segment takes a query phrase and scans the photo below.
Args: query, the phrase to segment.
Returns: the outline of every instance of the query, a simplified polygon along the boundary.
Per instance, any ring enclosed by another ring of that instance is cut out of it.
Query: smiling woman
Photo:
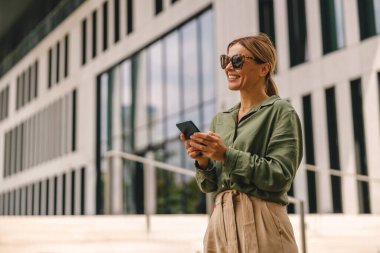
[[[276,64],[276,57],[275,50],[268,36],[264,34],[253,36],[245,37],[232,41],[227,48],[227,55],[220,56],[221,66],[225,72],[230,90],[240,92],[240,103],[226,111],[219,113],[213,118],[209,133],[194,133],[188,141],[181,135],[189,157],[195,159],[196,177],[199,188],[204,192],[214,192],[215,206],[204,239],[204,252],[245,252],[258,252],[262,253],[281,252],[291,253],[298,252],[292,228],[285,207],[288,203],[288,193],[302,158],[302,137],[300,121],[293,107],[278,96],[277,88],[272,78]],[[202,152],[202,156],[197,155]]]

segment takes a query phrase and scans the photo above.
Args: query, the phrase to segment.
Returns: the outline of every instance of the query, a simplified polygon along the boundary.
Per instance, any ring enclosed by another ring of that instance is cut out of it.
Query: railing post
[[[104,196],[105,210],[105,214],[112,214],[112,200],[111,196],[112,190],[112,161],[113,157],[108,155],[105,168],[104,183]]]
[[[156,187],[155,168],[152,162],[148,163],[144,163],[144,210],[146,217],[147,232],[150,233],[151,229],[151,220],[150,218],[151,214],[155,213],[156,199]],[[152,152],[148,152],[145,157],[151,161],[155,160],[154,159],[154,153]]]
[[[302,200],[299,201],[300,209],[300,217],[301,241],[302,252],[305,253],[307,253],[306,246],[306,235],[305,228],[306,230],[305,221],[304,201]]]

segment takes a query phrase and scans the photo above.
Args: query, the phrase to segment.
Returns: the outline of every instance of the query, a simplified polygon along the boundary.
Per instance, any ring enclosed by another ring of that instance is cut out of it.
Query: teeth
[[[231,79],[236,79],[240,77],[239,75],[228,75],[228,78]]]

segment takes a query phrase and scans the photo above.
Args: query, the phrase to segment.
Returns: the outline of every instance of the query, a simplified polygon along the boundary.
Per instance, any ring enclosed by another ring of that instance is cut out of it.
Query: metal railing
[[[195,177],[195,171],[172,165],[151,159],[139,156],[134,154],[113,150],[104,153],[104,158],[108,159],[108,164],[112,164],[112,158],[121,158],[127,160],[144,164],[143,168],[145,169],[148,167],[156,169],[160,169],[192,177]],[[301,248],[303,253],[307,253],[306,246],[305,218],[304,201],[293,197],[289,197],[289,202],[299,206],[300,216],[300,220]],[[150,215],[151,215],[149,206],[150,204],[149,202],[144,205],[145,210],[147,231],[149,233],[151,228]],[[206,209],[209,216],[211,215],[211,209],[212,201],[211,194],[206,194]],[[112,186],[112,179],[108,177],[109,183],[109,193],[111,192]],[[107,206],[105,210],[112,210],[112,206]],[[145,187],[150,187],[150,184],[144,183]],[[110,205],[112,202],[106,202]]]

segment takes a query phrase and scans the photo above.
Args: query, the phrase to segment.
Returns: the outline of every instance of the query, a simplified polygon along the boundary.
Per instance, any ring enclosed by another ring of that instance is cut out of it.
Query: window
[[[45,184],[45,188],[46,192],[45,193],[46,195],[45,204],[46,202],[45,207],[45,215],[49,215],[49,192],[50,190],[49,179],[46,179]]]
[[[85,199],[86,193],[85,195],[86,184],[86,180],[85,167],[82,167],[80,171],[81,184],[81,188],[80,195],[81,193],[80,200],[81,200],[80,207],[80,214],[83,215],[85,214]]]
[[[8,117],[8,111],[9,93],[9,85],[2,90],[0,90],[0,122]]]
[[[53,187],[54,191],[53,194],[54,198],[53,207],[53,214],[56,215],[57,215],[57,203],[58,205],[57,199],[58,195],[57,197],[58,193],[57,195],[57,189],[58,179],[56,175],[54,178],[54,189]]]
[[[305,4],[305,0],[287,0],[288,22],[289,41],[290,59],[290,66],[294,66],[302,63],[306,61],[308,57],[307,54],[307,32],[306,25]]]
[[[82,57],[81,62],[83,66],[85,64],[87,59],[86,58],[87,41],[87,21],[85,18],[82,22],[82,53]]]
[[[72,170],[71,173],[71,215],[75,215],[75,170]]]
[[[127,34],[131,33],[133,30],[133,0],[125,0],[127,1],[126,5],[127,11],[126,10],[127,16]]]
[[[157,15],[163,11],[163,0],[155,0],[155,14]]]
[[[304,126],[304,131],[306,158],[306,165],[315,165],[314,149],[313,130],[312,112],[311,95],[307,95],[303,97],[303,104]],[[307,170],[307,179],[308,193],[309,213],[316,213],[318,209],[317,208],[317,200],[316,177],[316,173],[313,171]]]
[[[361,40],[363,40],[370,37],[380,33],[380,1],[378,0],[357,0],[359,16],[360,30],[360,36]]]
[[[38,94],[38,79],[39,81],[38,76],[38,61],[36,60],[34,64],[34,98],[37,98]]]
[[[107,166],[107,161],[101,155],[112,147],[112,117],[121,117],[113,114],[113,85],[120,85],[121,107],[123,132],[120,137],[125,151],[137,153],[142,156],[148,153],[154,154],[155,159],[183,167],[188,166],[183,146],[178,139],[178,130],[174,125],[186,117],[195,121],[197,125],[203,129],[207,129],[215,112],[215,81],[214,72],[215,58],[213,54],[213,13],[210,9],[201,13],[186,23],[174,29],[110,70],[101,74],[97,78],[97,158],[96,166],[97,172],[97,202],[96,213],[103,213],[102,168]],[[156,176],[157,204],[156,209],[158,213],[196,213],[205,212],[204,196],[201,192],[184,199],[184,189],[194,182],[192,178],[174,176],[172,173],[160,173]],[[143,189],[143,171],[139,168],[142,164],[130,163],[123,163],[124,196],[124,210],[129,213],[140,213],[144,212]],[[175,196],[167,195],[174,192]],[[116,77],[114,73],[121,73]]]
[[[274,7],[273,0],[259,0],[259,19],[260,23],[259,28],[260,26],[260,32],[267,33],[265,34],[269,35],[272,40],[272,41],[275,46],[275,30],[274,11]]]
[[[365,138],[365,132],[363,114],[363,100],[361,84],[361,79],[357,79],[350,82],[351,90],[352,110],[352,114],[354,134],[354,139],[356,171],[358,175],[363,175],[368,176],[367,160]],[[358,180],[357,184],[358,186],[358,191],[359,209],[360,213],[370,213],[369,184],[368,182]]]
[[[56,71],[55,75],[56,79],[56,83],[59,83],[60,79],[60,43],[59,41],[56,45],[56,64],[55,68],[56,66]]]
[[[66,78],[68,75],[68,68],[69,62],[68,64],[69,58],[69,36],[67,35],[65,35],[64,40],[64,77]]]
[[[345,42],[344,40],[343,13],[343,5],[342,0],[320,0],[320,9],[322,30],[323,44],[323,53],[326,54],[336,50],[343,47]]]
[[[62,215],[65,215],[66,213],[66,176],[65,172],[62,176],[62,212],[61,210]]]
[[[108,2],[104,2],[103,5],[103,51],[105,51],[108,47]]]
[[[114,0],[114,41],[115,43],[119,41],[120,39],[120,0]]]
[[[38,215],[42,215],[42,181],[39,181],[38,186],[38,211],[37,213]]]
[[[52,48],[50,48],[48,52],[48,88],[51,88],[52,84]]]
[[[92,14],[92,58],[95,58],[97,54],[97,12],[95,9]]]
[[[325,90],[326,108],[327,122],[329,153],[330,169],[340,170],[339,138],[337,123],[337,117],[335,95],[335,89],[336,88],[332,87]],[[331,181],[331,185],[333,206],[333,213],[343,213],[342,200],[341,181],[341,177],[332,175],[330,177]]]
[[[72,93],[72,146],[71,150],[72,152],[76,151],[76,122],[77,104],[77,94],[75,89]]]

